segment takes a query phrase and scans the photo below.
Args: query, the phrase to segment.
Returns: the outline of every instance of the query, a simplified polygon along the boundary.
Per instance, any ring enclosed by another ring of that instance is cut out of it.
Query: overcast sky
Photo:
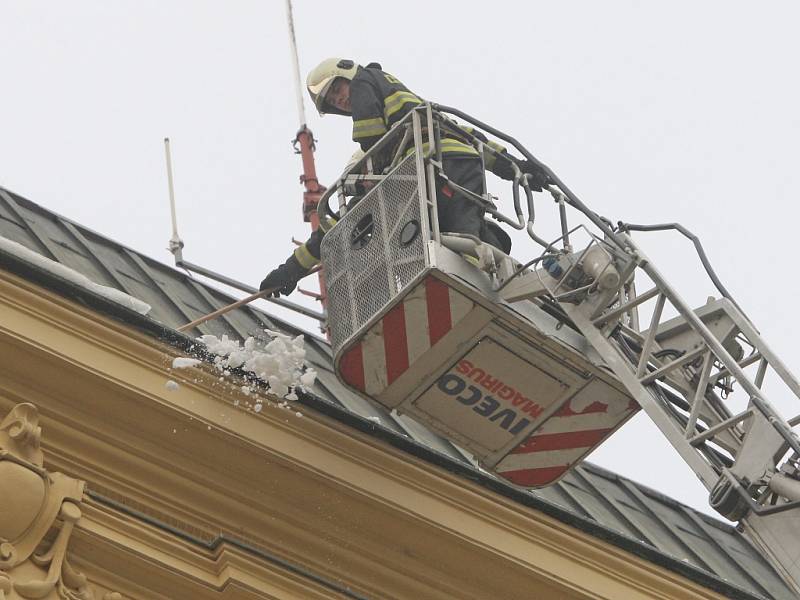
[[[750,2],[724,1],[437,2],[410,0],[402,3],[294,1],[295,21],[302,75],[324,58],[341,55],[363,63],[377,61],[423,97],[453,105],[513,135],[556,172],[589,206],[611,219],[639,223],[678,221],[700,235],[721,278],[789,367],[799,371],[796,257],[800,134],[797,27],[800,5],[793,1]],[[186,259],[253,285],[292,251],[291,236],[304,239],[309,230],[301,219],[300,163],[290,144],[299,125],[283,0],[217,2],[165,0],[44,2],[0,0],[0,75],[0,185],[163,262],[173,261],[166,249],[171,230],[162,138],[171,137],[179,224]],[[705,490],[645,417],[638,416],[591,458],[596,462],[708,512]],[[639,235],[637,239],[692,305],[699,305],[713,292],[688,242],[672,233]],[[354,149],[348,118],[318,115],[306,100],[308,122],[318,140],[317,165],[323,183],[336,176]],[[535,249],[518,235],[514,252],[520,259],[536,256]],[[793,416],[800,411],[783,396],[771,400]],[[510,206],[509,191],[493,181],[493,190]],[[539,195],[540,211],[552,211],[552,204]]]

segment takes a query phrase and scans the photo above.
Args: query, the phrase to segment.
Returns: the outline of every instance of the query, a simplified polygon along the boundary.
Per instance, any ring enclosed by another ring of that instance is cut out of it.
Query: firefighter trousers
[[[440,179],[436,182],[439,229],[443,232],[470,234],[508,253],[510,249],[510,238],[499,228],[484,220],[485,211],[482,207],[448,186],[444,180]],[[442,162],[444,172],[452,182],[480,196],[484,193],[484,175],[480,158],[464,157],[451,158],[444,156]]]

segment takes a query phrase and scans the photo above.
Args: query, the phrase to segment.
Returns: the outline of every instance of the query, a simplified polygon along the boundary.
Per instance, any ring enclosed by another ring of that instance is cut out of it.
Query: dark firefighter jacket
[[[413,109],[425,101],[409,90],[394,76],[385,72],[374,62],[364,68],[359,69],[350,86],[350,99],[353,123],[352,139],[359,144],[364,151],[369,150],[396,123],[404,117]],[[445,136],[442,140],[442,153],[454,158],[458,156],[469,157],[478,157],[478,151],[467,141]],[[493,153],[485,153],[486,168],[492,169],[495,158]],[[504,151],[503,147],[491,141],[490,146],[499,151]],[[465,131],[475,134],[470,128],[464,127]],[[487,140],[481,134],[482,142]]]
[[[297,247],[294,251],[294,257],[303,268],[307,270],[315,266],[320,260],[320,246],[324,233],[320,228],[313,232],[305,243]]]

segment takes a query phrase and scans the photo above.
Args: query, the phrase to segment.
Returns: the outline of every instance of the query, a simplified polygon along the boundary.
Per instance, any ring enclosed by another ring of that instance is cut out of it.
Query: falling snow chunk
[[[117,289],[95,283],[82,274],[62,264],[47,258],[35,252],[20,244],[0,236],[0,250],[16,257],[71,283],[96,294],[143,315],[147,314],[151,309],[150,305]]]
[[[312,386],[316,380],[317,374],[315,370],[309,367],[300,377],[300,383],[303,387],[308,388]]]
[[[203,362],[197,359],[184,357],[175,357],[172,363],[172,368],[176,369],[180,369],[198,366]]]
[[[270,393],[281,398],[296,400],[297,396],[294,390],[298,386],[306,388],[312,386],[316,378],[316,372],[305,364],[304,337],[300,335],[294,337],[271,330],[265,330],[270,338],[265,344],[250,336],[241,344],[225,335],[220,338],[212,335],[201,336],[198,340],[204,344],[210,353],[217,355],[213,361],[216,369],[227,376],[231,369],[239,368],[254,375],[268,384]],[[248,394],[244,389],[244,385],[241,392]],[[250,387],[250,393],[255,391]]]
[[[177,391],[180,387],[178,383],[172,380],[168,380],[165,385],[166,389],[170,391]]]
[[[301,412],[295,412],[295,414],[297,417],[301,417],[303,416]]]

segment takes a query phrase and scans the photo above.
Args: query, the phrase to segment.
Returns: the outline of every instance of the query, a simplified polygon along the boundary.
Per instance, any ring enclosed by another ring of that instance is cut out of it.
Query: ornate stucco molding
[[[49,473],[43,466],[43,454],[40,448],[41,431],[37,407],[25,402],[15,406],[0,424],[0,600],[95,600],[95,594],[84,576],[70,566],[67,549],[74,526],[81,518],[81,504],[85,483],[58,473]],[[102,600],[121,600],[119,593],[106,593]],[[53,542],[48,534],[51,530],[55,532]]]

